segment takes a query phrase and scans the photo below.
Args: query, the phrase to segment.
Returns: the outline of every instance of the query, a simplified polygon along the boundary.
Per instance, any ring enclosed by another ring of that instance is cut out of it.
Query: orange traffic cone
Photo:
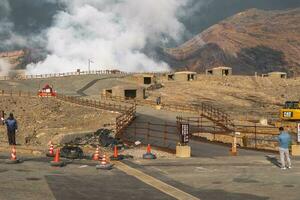
[[[114,147],[114,153],[113,157],[116,158],[118,157],[118,150],[116,144]]]
[[[62,161],[60,161],[60,151],[59,147],[56,151],[56,153],[53,161],[50,162],[50,165],[53,166],[60,166],[61,167],[65,165],[66,164]]]
[[[147,147],[147,151],[144,155],[143,153],[143,158],[146,159],[156,159],[156,155],[152,153],[151,152],[151,147],[149,143]]]
[[[98,161],[99,159],[99,148],[98,145],[93,156],[92,160]]]
[[[101,161],[101,165],[106,165],[107,164],[106,155],[104,154]]]
[[[99,165],[96,165],[96,169],[104,169],[108,170],[112,169],[113,164],[109,163],[106,158],[106,155],[104,154]]]
[[[54,147],[52,143],[52,141],[50,141],[50,144],[48,153],[46,155],[49,157],[54,157],[55,155],[54,151]]]
[[[54,162],[60,162],[60,149],[57,149],[54,159]]]
[[[150,144],[148,144],[147,149],[147,154],[151,154],[151,148]]]
[[[17,158],[16,153],[16,149],[14,145],[11,151],[10,158],[11,159],[6,159],[5,162],[7,164],[15,164],[20,163],[22,162],[18,159]]]
[[[15,160],[13,161],[17,160],[16,154],[16,150],[15,146],[13,146],[11,154],[11,160]]]
[[[116,145],[114,147],[114,154],[109,158],[112,160],[121,160],[125,157],[123,155],[119,155],[118,153],[118,149]]]

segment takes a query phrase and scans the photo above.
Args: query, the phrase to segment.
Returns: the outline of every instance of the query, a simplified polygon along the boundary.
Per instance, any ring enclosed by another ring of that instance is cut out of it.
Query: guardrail
[[[3,96],[12,96],[27,97],[37,97],[37,93],[29,92],[30,91],[26,92],[22,91],[4,90],[0,90],[0,95]]]
[[[162,109],[178,111],[185,112],[195,113],[205,117],[215,122],[221,126],[229,131],[233,129],[234,125],[228,114],[221,110],[210,105],[205,103],[201,103],[200,105],[184,104],[180,104],[173,102],[162,102],[160,105]],[[130,103],[134,103],[138,105],[142,105],[155,106],[157,105],[155,101],[152,101],[144,99],[133,99],[116,96],[101,94],[101,99],[120,102]]]
[[[241,134],[237,137],[239,146],[247,148],[255,149],[272,150],[277,150],[278,146],[277,136],[279,132],[277,127],[273,126],[251,125],[240,125],[235,124],[234,128],[231,132],[223,129],[217,124],[203,118],[199,117],[178,117],[179,123],[185,123],[189,124],[191,137],[195,139],[205,139],[216,142],[228,143],[232,143],[233,138],[233,132],[240,132]],[[293,139],[293,141],[295,144],[297,139],[295,134],[296,127],[290,127],[291,129],[290,133]]]
[[[178,143],[179,139],[177,128],[176,124],[169,123],[167,122],[157,123],[142,121],[135,121],[132,125],[127,128],[126,129],[126,140],[133,142],[138,140],[145,144],[149,144],[160,147],[164,147],[168,148],[172,145],[174,146]]]
[[[139,72],[141,73],[135,72],[126,72],[118,70],[92,70],[90,71],[71,72],[55,73],[43,74],[29,75],[17,74],[9,76],[0,76],[0,80],[6,80],[17,79],[21,80],[32,79],[53,78],[58,77],[76,76],[87,75],[96,75],[115,74],[129,75],[140,74],[149,74],[154,75],[152,74],[160,75],[158,74],[172,73],[170,72]]]
[[[130,107],[125,105],[115,104],[104,102],[94,100],[79,98],[79,97],[63,95],[58,93],[57,98],[58,99],[72,103],[75,103],[80,105],[92,107],[101,109],[105,110],[121,112],[126,112]]]
[[[128,109],[124,112],[119,115],[116,119],[116,136],[121,136],[125,128],[127,128],[135,118],[136,116],[136,105],[134,104],[133,106]]]

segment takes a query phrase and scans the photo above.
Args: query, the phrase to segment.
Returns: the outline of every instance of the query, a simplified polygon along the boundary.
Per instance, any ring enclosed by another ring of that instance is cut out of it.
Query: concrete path
[[[153,145],[163,147],[167,147],[174,150],[179,140],[179,137],[177,133],[176,122],[176,116],[192,117],[197,115],[187,113],[167,111],[165,110],[156,110],[150,107],[138,106],[137,109],[137,117],[133,123],[126,129],[124,134],[128,140],[133,141],[139,140],[146,144],[149,143]],[[201,157],[229,156],[230,146],[215,144],[210,143],[191,140],[189,144],[192,148],[192,156]],[[167,132],[168,132],[167,136],[168,140],[164,144],[163,138],[165,130],[163,126],[150,125],[149,138],[149,142],[147,139],[147,130],[144,128],[147,128],[148,124],[144,124],[141,122],[149,122],[152,124],[167,124],[174,127],[168,127]],[[239,155],[262,155],[263,153],[256,151],[249,150],[239,149]]]

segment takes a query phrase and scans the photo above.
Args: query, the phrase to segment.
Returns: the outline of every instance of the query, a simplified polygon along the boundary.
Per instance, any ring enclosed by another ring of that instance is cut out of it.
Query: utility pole
[[[92,63],[94,62],[90,59],[88,59],[88,73],[90,73],[90,67],[91,63]]]

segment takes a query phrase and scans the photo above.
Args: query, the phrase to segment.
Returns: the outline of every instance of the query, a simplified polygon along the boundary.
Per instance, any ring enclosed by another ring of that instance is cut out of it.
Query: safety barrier
[[[125,128],[128,127],[135,118],[136,114],[136,106],[135,104],[132,106],[124,112],[119,115],[116,119],[116,134],[118,137],[122,137],[122,134]]]
[[[85,99],[73,96],[70,96],[59,94],[57,95],[57,99],[58,99],[72,103],[78,104],[80,105],[92,107],[101,109],[106,110],[112,111],[123,112],[127,111],[130,107],[129,106],[112,103],[103,102],[89,99]]]
[[[7,80],[16,79],[20,80],[35,79],[52,78],[61,77],[75,76],[88,75],[97,75],[116,74],[126,75],[143,74],[147,74],[156,75],[168,73],[172,73],[170,72],[126,72],[118,70],[91,70],[89,71],[72,72],[54,73],[47,74],[27,75],[17,74],[14,76],[0,76],[0,80]]]
[[[132,125],[126,128],[126,139],[131,141],[135,141],[139,140],[143,142],[145,144],[151,144],[157,146],[163,147],[167,147],[168,148],[171,144],[176,145],[179,140],[177,124],[174,124],[166,122],[160,123],[156,123],[143,121],[143,122],[139,121],[135,121]]]
[[[278,137],[278,128],[274,126],[264,126],[255,124],[253,125],[247,125],[235,124],[232,131],[225,130],[220,126],[212,121],[210,121],[200,116],[201,117],[177,117],[178,123],[184,123],[189,124],[191,137],[195,139],[206,139],[210,141],[226,143],[232,143],[233,132],[238,132],[241,134],[237,136],[239,145],[246,148],[256,149],[273,150],[277,150],[278,146],[277,135]],[[292,136],[294,142],[296,142],[296,127],[291,127],[290,133]]]
[[[27,97],[37,97],[37,93],[29,92],[31,91],[26,92],[22,91],[4,90],[0,90],[0,95],[3,96],[12,96]]]
[[[184,104],[179,104],[175,102],[169,102],[165,101],[160,104],[161,108],[164,109],[174,111],[186,112],[199,114],[199,116],[203,116],[215,122],[221,126],[228,130],[232,130],[234,125],[228,114],[221,110],[210,105],[205,103],[201,103],[200,105]],[[101,99],[106,100],[119,102],[134,103],[138,105],[142,105],[155,106],[157,105],[155,101],[148,100],[144,99],[133,99],[116,96],[101,94]]]

